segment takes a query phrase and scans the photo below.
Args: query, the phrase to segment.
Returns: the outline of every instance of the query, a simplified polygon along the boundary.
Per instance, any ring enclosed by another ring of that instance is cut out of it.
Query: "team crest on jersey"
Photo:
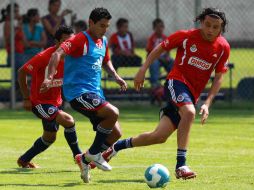
[[[48,112],[51,116],[55,111],[56,110],[55,107],[49,107]]]
[[[98,106],[100,103],[100,99],[94,99],[93,98],[92,103],[94,106]]]
[[[184,100],[184,96],[183,95],[179,95],[177,98],[178,103],[179,102],[182,102]]]
[[[193,44],[190,48],[191,53],[192,52],[196,52],[197,50],[197,48],[195,44]]]
[[[188,59],[188,64],[196,67],[202,70],[209,70],[212,64],[213,63],[209,63],[204,60],[201,59],[197,57],[192,56],[194,57],[190,57],[189,61]]]
[[[70,49],[72,45],[71,42],[64,42],[65,45],[68,50]]]

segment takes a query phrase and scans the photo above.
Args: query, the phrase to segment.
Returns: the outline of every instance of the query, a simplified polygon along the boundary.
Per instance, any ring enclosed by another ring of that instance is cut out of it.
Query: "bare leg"
[[[142,146],[146,146],[154,144],[158,144],[166,142],[167,138],[175,131],[175,128],[173,124],[170,119],[166,116],[163,116],[160,121],[157,127],[154,131],[150,132],[146,132],[136,137],[133,137],[132,140],[132,146],[135,147]]]
[[[195,118],[195,108],[193,104],[189,104],[191,105],[185,105],[181,107],[180,108],[179,113],[181,117],[180,123],[179,123],[178,127],[177,136],[177,140],[178,148],[181,149],[185,149],[186,151],[189,141],[189,136],[191,127],[193,122]]]

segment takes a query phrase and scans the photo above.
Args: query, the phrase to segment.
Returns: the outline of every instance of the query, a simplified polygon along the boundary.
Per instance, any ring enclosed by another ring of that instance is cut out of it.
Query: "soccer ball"
[[[159,188],[166,187],[166,186],[169,182],[170,181],[170,177],[168,169],[164,166],[160,164],[154,164],[146,169],[145,174],[145,180],[147,184],[150,188]]]

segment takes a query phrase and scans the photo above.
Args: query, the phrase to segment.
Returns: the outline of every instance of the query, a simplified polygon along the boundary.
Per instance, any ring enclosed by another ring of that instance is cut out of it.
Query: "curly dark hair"
[[[57,30],[55,33],[54,37],[55,41],[56,39],[59,43],[61,39],[63,34],[65,34],[69,35],[74,33],[71,27],[65,25],[61,25]]]
[[[101,8],[97,8],[93,9],[89,17],[89,19],[90,19],[95,23],[101,20],[101,19],[105,19],[110,20],[112,17],[108,10],[102,7]]]
[[[195,18],[194,22],[200,22],[204,21],[205,17],[208,16],[215,18],[220,19],[223,21],[222,26],[222,33],[224,33],[226,29],[225,30],[227,23],[228,25],[228,22],[226,18],[225,13],[220,10],[216,8],[209,7],[209,8],[202,9],[204,10]]]

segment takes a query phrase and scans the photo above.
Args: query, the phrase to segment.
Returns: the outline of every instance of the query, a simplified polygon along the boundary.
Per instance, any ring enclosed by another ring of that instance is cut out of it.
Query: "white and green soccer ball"
[[[170,175],[168,169],[164,166],[160,164],[155,164],[153,165],[148,167],[145,172],[145,180],[147,184],[150,188],[161,188],[166,187],[170,180]]]

